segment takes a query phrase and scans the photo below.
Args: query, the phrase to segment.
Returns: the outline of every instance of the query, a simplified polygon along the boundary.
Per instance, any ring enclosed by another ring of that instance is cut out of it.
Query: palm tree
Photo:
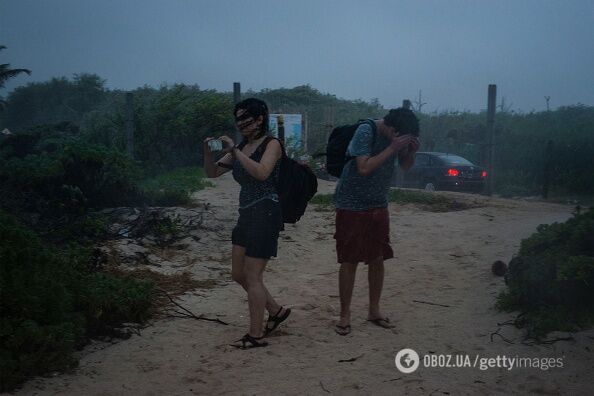
[[[10,64],[0,64],[0,89],[4,87],[5,82],[9,79],[15,77],[20,74],[23,73],[30,75],[31,71],[27,69],[10,69]],[[4,110],[6,102],[0,98],[0,111]],[[6,47],[0,44],[0,51],[6,48]]]

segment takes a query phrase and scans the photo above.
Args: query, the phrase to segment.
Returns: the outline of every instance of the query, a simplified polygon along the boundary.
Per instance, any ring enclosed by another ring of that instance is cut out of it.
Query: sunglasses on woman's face
[[[256,119],[250,115],[248,114],[243,114],[235,118],[235,122],[238,129],[243,130],[250,128],[256,123]]]
[[[236,116],[235,117],[235,122],[237,123],[241,123],[244,121],[246,121],[253,118],[249,113],[245,112],[243,114]]]

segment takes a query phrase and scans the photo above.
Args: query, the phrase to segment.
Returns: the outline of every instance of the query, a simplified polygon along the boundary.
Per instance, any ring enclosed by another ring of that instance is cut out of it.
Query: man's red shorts
[[[389,214],[387,208],[375,208],[363,211],[354,211],[342,209],[336,209],[336,231],[334,237],[336,241],[337,259],[338,263],[347,263],[370,262],[380,258],[385,260],[393,257],[393,251],[390,245],[389,232]]]

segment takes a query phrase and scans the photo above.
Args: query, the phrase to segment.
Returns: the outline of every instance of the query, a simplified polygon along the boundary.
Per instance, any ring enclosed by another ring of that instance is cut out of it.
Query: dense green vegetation
[[[141,322],[147,318],[153,301],[152,284],[125,276],[99,272],[91,252],[95,245],[109,236],[107,217],[100,212],[102,208],[149,205],[163,206],[188,204],[191,193],[205,186],[202,168],[173,168],[174,163],[165,161],[136,161],[127,156],[116,140],[102,140],[95,120],[100,119],[112,125],[110,118],[94,118],[100,111],[101,106],[108,106],[107,93],[102,87],[103,82],[93,76],[77,76],[73,81],[55,79],[46,84],[32,84],[33,97],[15,91],[16,95],[7,108],[14,109],[14,103],[22,103],[21,110],[2,113],[22,125],[10,135],[0,135],[0,293],[0,311],[3,319],[0,328],[0,391],[9,390],[30,376],[67,368],[77,364],[71,353],[86,343],[88,339],[106,334],[119,336],[117,329],[122,323]],[[166,219],[154,227],[173,227]]]
[[[523,314],[515,321],[518,326],[527,328],[527,336],[538,339],[555,330],[574,331],[593,325],[594,319],[594,208],[576,215],[565,223],[556,223],[549,225],[540,225],[532,236],[522,241],[519,253],[510,263],[507,276],[508,290],[499,295],[498,308],[509,311],[517,310]]]
[[[152,172],[153,167],[143,167],[120,151],[97,143],[92,143],[82,137],[77,127],[70,122],[29,128],[18,134],[8,136],[0,140],[0,188],[1,206],[8,211],[41,214],[43,218],[50,219],[64,218],[70,221],[90,211],[109,207],[147,204],[161,206],[187,204],[192,191],[200,190],[205,185],[203,168],[179,168],[169,171]]]
[[[495,192],[506,195],[538,195],[542,188],[545,160],[551,159],[551,191],[555,194],[574,195],[594,195],[594,108],[581,104],[544,112],[518,113],[511,111],[501,111],[496,114]],[[206,136],[233,135],[232,104],[232,93],[201,90],[198,86],[174,85],[157,88],[145,87],[134,89],[135,159],[152,172],[182,166],[200,166],[202,161],[202,141]],[[125,96],[123,91],[105,89],[105,81],[96,75],[80,74],[71,79],[55,78],[47,82],[30,84],[13,90],[6,99],[6,110],[0,114],[0,129],[6,127],[15,132],[34,126],[68,121],[77,126],[86,141],[120,151],[125,151]],[[330,94],[321,93],[308,85],[293,88],[267,89],[258,92],[248,91],[242,97],[255,96],[268,102],[272,112],[301,113],[305,116],[308,135],[307,147],[310,154],[323,151],[327,137],[333,127],[368,117],[381,117],[387,111],[375,100],[370,102],[344,100]],[[422,150],[444,151],[459,154],[480,165],[485,165],[486,141],[486,113],[443,112],[428,114],[420,114]],[[550,139],[553,143],[553,153],[547,157],[546,146]]]
[[[68,367],[76,363],[70,353],[85,343],[88,338],[111,332],[122,322],[142,321],[147,317],[152,299],[151,284],[94,271],[89,252],[95,244],[107,237],[108,219],[97,210],[117,206],[155,205],[160,206],[187,204],[190,200],[190,193],[205,186],[202,168],[180,168],[152,176],[121,152],[102,145],[85,141],[72,123],[62,123],[51,126],[33,127],[0,140],[0,260],[2,264],[0,272],[0,309],[3,320],[0,327],[1,389],[8,390],[29,376]],[[166,222],[154,226],[171,226]]]
[[[89,250],[74,246],[58,249],[44,243],[31,231],[20,225],[16,219],[0,210],[0,315],[2,319],[0,327],[0,391],[7,391],[29,376],[70,367],[77,363],[71,356],[72,351],[86,343],[87,338],[102,334],[124,322],[142,321],[147,318],[150,305],[151,284],[91,271]]]
[[[152,178],[145,179],[140,182],[140,187],[147,199],[149,205],[154,206],[182,206],[190,203],[190,197],[192,192],[197,191],[212,184],[205,179],[205,173],[203,168],[193,167],[184,167],[161,173]]]

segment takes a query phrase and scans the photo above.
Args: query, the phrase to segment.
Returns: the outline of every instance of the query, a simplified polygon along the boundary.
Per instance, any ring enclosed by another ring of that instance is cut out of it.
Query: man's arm
[[[356,159],[358,173],[363,176],[366,176],[372,173],[395,153],[400,151],[410,143],[411,139],[411,135],[404,135],[402,136],[397,136],[392,138],[391,144],[381,152],[374,156],[357,156]],[[413,161],[414,163],[414,156]]]

